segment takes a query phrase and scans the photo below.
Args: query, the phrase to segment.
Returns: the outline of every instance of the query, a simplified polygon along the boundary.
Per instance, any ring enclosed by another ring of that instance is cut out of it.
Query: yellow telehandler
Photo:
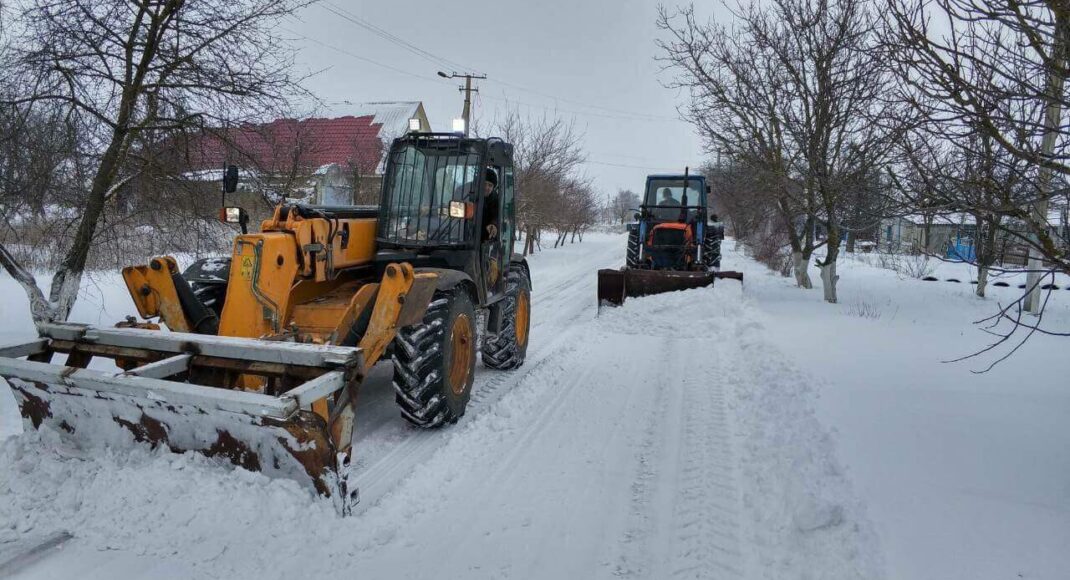
[[[515,211],[512,146],[499,139],[474,139],[453,134],[411,133],[394,141],[388,153],[379,207],[280,204],[258,233],[245,233],[248,216],[240,207],[222,207],[224,221],[242,224],[229,258],[201,260],[182,273],[171,256],[123,269],[123,276],[142,323],[131,317],[113,329],[66,323],[39,325],[39,339],[0,348],[0,375],[12,386],[26,423],[37,429],[45,425],[82,444],[107,443],[124,429],[141,442],[223,458],[245,468],[304,482],[319,493],[336,498],[346,513],[358,495],[347,482],[358,388],[372,366],[387,356],[393,361],[396,399],[405,420],[424,428],[454,423],[463,415],[470,396],[483,319],[482,359],[486,367],[511,370],[525,362],[530,316],[530,275],[525,259],[512,253]],[[224,178],[224,191],[233,188],[236,171]],[[111,368],[89,362],[101,358],[115,361]],[[52,361],[59,352],[67,356],[62,363]]]

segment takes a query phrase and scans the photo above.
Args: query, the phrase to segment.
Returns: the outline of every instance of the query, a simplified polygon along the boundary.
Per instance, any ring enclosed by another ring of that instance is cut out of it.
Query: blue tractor
[[[647,176],[643,198],[634,223],[628,225],[628,242],[625,268],[618,270],[600,270],[598,284],[599,304],[620,305],[627,296],[640,296],[711,285],[717,278],[730,278],[742,281],[742,272],[720,272],[721,243],[724,238],[724,226],[708,208],[710,189],[703,176],[690,174],[686,168],[684,174]]]

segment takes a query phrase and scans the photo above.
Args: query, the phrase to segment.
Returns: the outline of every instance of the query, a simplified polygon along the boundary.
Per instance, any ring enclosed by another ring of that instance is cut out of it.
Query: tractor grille
[[[651,245],[655,246],[682,247],[685,243],[685,230],[680,229],[660,228],[656,228],[652,233]]]

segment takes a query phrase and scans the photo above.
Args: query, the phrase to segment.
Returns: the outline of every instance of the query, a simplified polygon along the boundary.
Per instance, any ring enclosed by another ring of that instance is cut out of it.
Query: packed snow
[[[433,433],[408,428],[396,414],[387,366],[378,367],[363,387],[355,445],[362,502],[356,515],[341,519],[330,504],[290,481],[268,478],[191,454],[178,455],[132,443],[93,453],[70,446],[51,431],[22,431],[10,397],[0,393],[0,469],[0,548],[70,530],[74,538],[14,573],[16,578],[275,578],[329,574],[400,578],[1062,578],[1070,563],[1070,458],[1064,444],[1070,431],[1070,396],[1064,338],[1038,337],[992,372],[974,376],[978,362],[941,363],[983,345],[987,337],[970,324],[996,303],[973,298],[968,284],[916,281],[850,258],[841,265],[841,305],[824,304],[819,290],[800,291],[726,245],[725,267],[746,271],[746,286],[727,280],[708,288],[635,299],[597,314],[594,272],[623,263],[624,236],[588,233],[584,241],[533,256],[533,323],[528,361],[518,372],[479,371],[469,412],[455,427]],[[74,319],[108,325],[131,310],[119,278],[100,275],[76,307]],[[33,336],[19,288],[0,276],[0,343]],[[1070,322],[1070,291],[1050,305],[1053,324]]]

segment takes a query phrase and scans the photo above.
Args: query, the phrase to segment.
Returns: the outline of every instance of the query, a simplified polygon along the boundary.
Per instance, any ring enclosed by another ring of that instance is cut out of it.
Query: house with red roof
[[[423,104],[417,101],[397,102],[343,103],[331,108],[335,116],[327,118],[278,119],[269,123],[225,129],[216,136],[201,138],[189,147],[188,158],[192,174],[202,173],[210,182],[220,179],[222,168],[230,163],[239,167],[242,190],[259,193],[272,202],[287,199],[330,205],[372,204],[377,202],[387,151],[392,140],[410,131],[410,120],[418,120],[421,131],[431,131]]]

